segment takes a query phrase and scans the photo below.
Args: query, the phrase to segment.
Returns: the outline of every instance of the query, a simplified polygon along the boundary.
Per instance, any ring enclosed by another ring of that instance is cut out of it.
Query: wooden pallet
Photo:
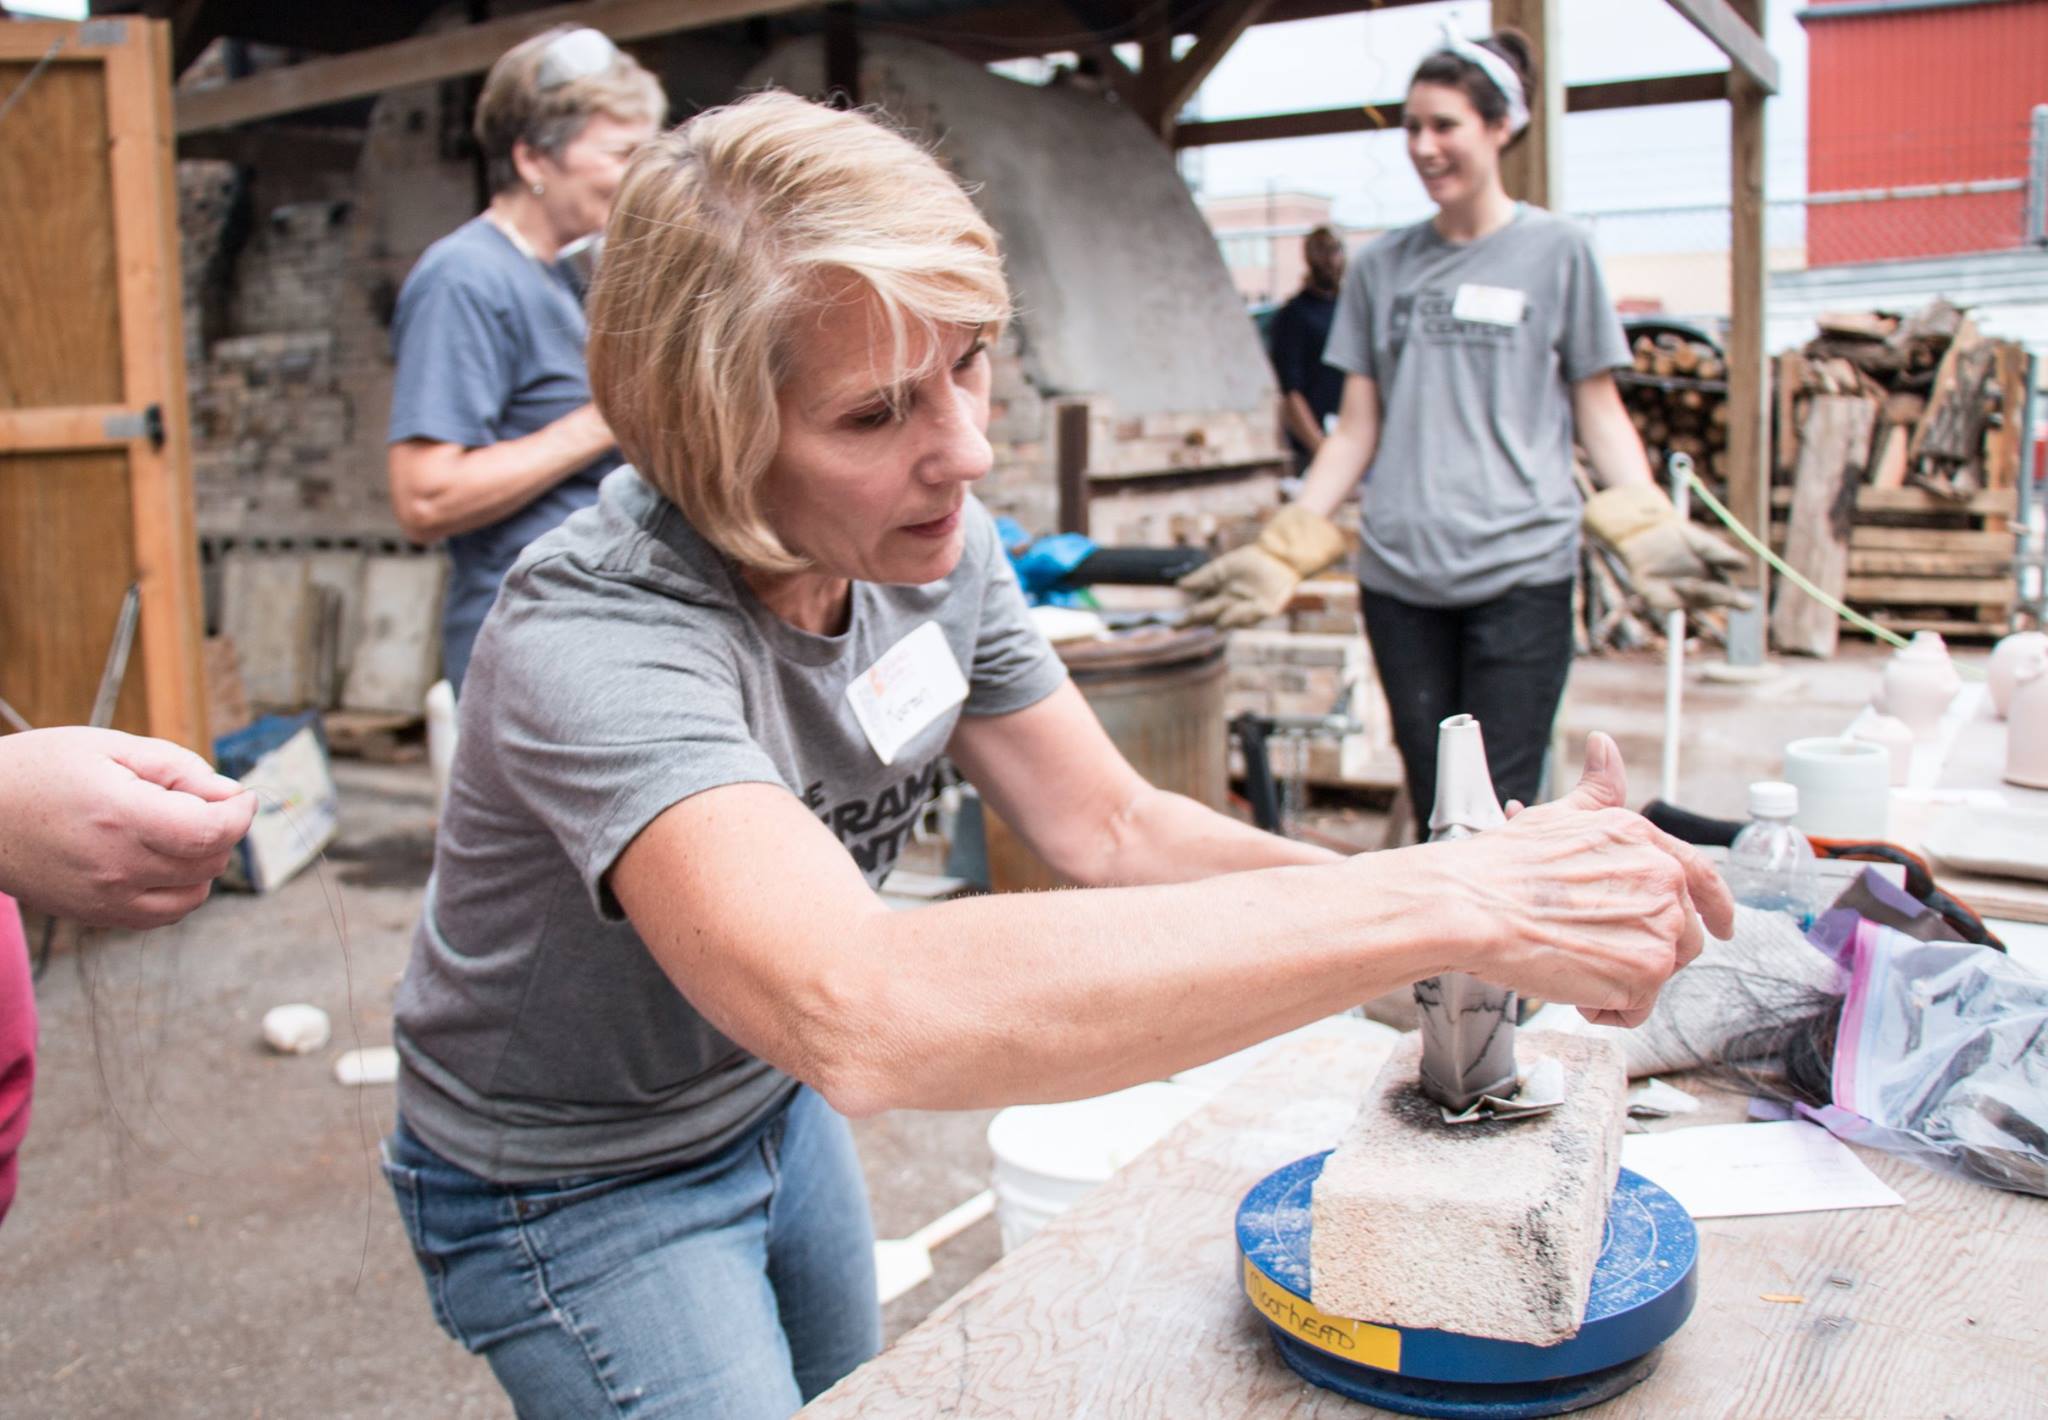
[[[1995,638],[2009,630],[2015,591],[2013,572],[2015,537],[2009,522],[2016,509],[2016,491],[2010,488],[1987,490],[1961,500],[1948,500],[1916,487],[1884,488],[1865,486],[1857,490],[1843,600],[1879,624],[1902,634],[1925,629],[1950,637]],[[1791,501],[1790,488],[1773,489],[1773,509],[1786,509]],[[1786,529],[1782,521],[1773,524],[1774,543],[1782,549]]]

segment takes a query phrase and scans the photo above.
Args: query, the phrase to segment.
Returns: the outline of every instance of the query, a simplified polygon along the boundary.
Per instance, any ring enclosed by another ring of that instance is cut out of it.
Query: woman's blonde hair
[[[875,297],[890,339],[876,360],[889,385],[922,377],[914,363],[945,358],[936,336],[945,327],[979,327],[993,340],[1010,314],[1010,300],[995,234],[960,186],[930,153],[870,115],[829,108],[772,90],[699,115],[640,149],[628,168],[611,214],[599,277],[591,294],[588,360],[593,395],[626,458],[719,550],[744,565],[777,573],[804,568],[765,519],[760,487],[782,434],[776,395],[788,378],[801,315],[817,315],[848,277]]]
[[[498,193],[520,184],[512,156],[518,142],[554,159],[580,135],[591,117],[601,113],[623,122],[662,123],[667,113],[667,97],[657,78],[597,30],[559,24],[537,34],[504,53],[490,68],[477,102],[473,130],[485,160],[490,191]]]

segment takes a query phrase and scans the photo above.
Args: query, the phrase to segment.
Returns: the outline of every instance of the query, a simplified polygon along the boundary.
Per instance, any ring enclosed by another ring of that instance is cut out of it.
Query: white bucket
[[[1210,1098],[1204,1090],[1154,1081],[1101,1097],[1060,1104],[1007,1107],[989,1125],[988,1142],[994,1156],[993,1191],[1003,1253],[1008,1253],[1143,1152]]]

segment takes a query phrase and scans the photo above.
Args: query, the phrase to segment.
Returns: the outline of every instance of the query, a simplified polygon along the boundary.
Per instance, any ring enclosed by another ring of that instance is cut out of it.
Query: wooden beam
[[[1205,16],[1189,50],[1170,66],[1159,87],[1148,92],[1148,99],[1159,107],[1148,110],[1146,115],[1158,132],[1170,139],[1176,117],[1248,27],[1258,22],[1272,0],[1223,0]]]
[[[1404,109],[1398,100],[1376,104],[1234,119],[1194,121],[1175,125],[1174,147],[1178,148],[1400,128]],[[1727,96],[1727,71],[1709,72],[1575,86],[1565,92],[1565,111],[1571,113],[1721,100]]]
[[[147,436],[131,431],[139,413],[121,404],[13,409],[0,409],[0,454],[125,449],[135,439]]]
[[[1762,23],[1745,0],[1669,0],[1670,5],[1727,55],[1733,65],[1758,85],[1766,95],[1777,93],[1779,85],[1778,65],[1762,39]]]
[[[297,127],[262,125],[236,129],[211,130],[182,137],[176,145],[178,159],[211,159],[278,171],[310,172],[315,171],[352,172],[358,164],[367,134],[362,129]]]
[[[1728,75],[1731,134],[1731,199],[1730,320],[1726,345],[1729,393],[1727,504],[1748,530],[1760,538],[1768,537],[1770,484],[1770,398],[1765,337],[1767,265],[1764,235],[1765,88],[1746,72],[1737,68]],[[1769,607],[1769,573],[1759,559],[1741,583],[1757,592],[1759,606]],[[1745,20],[1760,19],[1762,0],[1739,0]]]
[[[236,125],[405,87],[484,71],[509,48],[543,29],[562,23],[595,27],[620,42],[816,7],[818,0],[578,0],[476,25],[271,70],[213,88],[181,93],[176,100],[177,132],[181,135]]]
[[[1564,203],[1560,149],[1562,118],[1564,111],[1558,0],[1492,0],[1492,23],[1495,30],[1512,26],[1529,37],[1536,80],[1535,91],[1526,96],[1531,120],[1522,137],[1501,155],[1501,173],[1505,189],[1511,197],[1553,210],[1561,210]]]

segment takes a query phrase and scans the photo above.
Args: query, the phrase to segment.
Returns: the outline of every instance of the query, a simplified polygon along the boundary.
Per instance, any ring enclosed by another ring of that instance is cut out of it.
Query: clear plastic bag
[[[1974,945],[1920,941],[1894,929],[1863,921],[1835,948],[1847,985],[1833,1055],[1831,1106],[1801,1110],[1847,1141],[1915,1158],[1931,1167],[2010,1190],[2048,1196],[2048,980],[2027,971],[1998,950]]]

